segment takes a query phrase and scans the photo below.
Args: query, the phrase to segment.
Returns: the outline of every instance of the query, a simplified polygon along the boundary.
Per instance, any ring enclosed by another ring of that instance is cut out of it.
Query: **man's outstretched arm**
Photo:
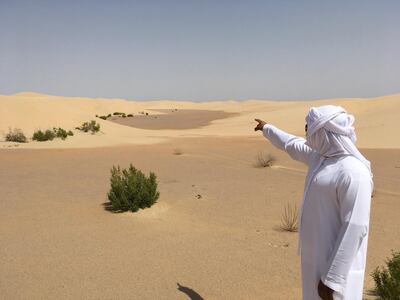
[[[292,135],[281,130],[270,124],[267,124],[266,122],[259,119],[254,119],[258,123],[254,130],[257,131],[259,130],[262,131],[264,136],[277,148],[287,152],[293,159],[300,161],[308,165],[309,163],[310,157],[313,151],[309,146],[305,145],[306,140],[300,137]]]

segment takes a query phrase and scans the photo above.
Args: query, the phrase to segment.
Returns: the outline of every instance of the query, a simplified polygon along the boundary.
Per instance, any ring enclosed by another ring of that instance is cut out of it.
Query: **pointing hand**
[[[268,124],[264,121],[259,119],[255,119],[256,122],[258,122],[257,126],[253,129],[256,131],[260,130],[261,132],[262,130],[264,126],[264,125]]]

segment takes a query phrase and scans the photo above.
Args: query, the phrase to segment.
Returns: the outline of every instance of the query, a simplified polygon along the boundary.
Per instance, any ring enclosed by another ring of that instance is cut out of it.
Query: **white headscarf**
[[[359,151],[355,146],[356,138],[355,130],[353,124],[355,119],[353,115],[349,114],[341,106],[325,105],[326,106],[312,107],[306,117],[307,127],[307,140],[306,144],[319,153],[322,157],[331,157],[345,155],[351,155],[360,160],[368,169],[372,176],[370,163]]]

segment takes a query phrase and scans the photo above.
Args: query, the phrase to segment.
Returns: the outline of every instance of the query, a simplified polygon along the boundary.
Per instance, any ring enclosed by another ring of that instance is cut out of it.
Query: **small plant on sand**
[[[386,261],[387,268],[383,267],[381,268],[377,267],[371,274],[375,283],[375,292],[379,299],[388,300],[400,300],[400,252],[392,252],[392,257]]]
[[[64,140],[68,137],[68,133],[65,129],[61,128],[53,128],[54,134],[55,132],[56,137],[61,138],[63,140]]]
[[[105,120],[107,120],[107,116],[101,116],[98,118]]]
[[[85,122],[79,127],[77,127],[75,128],[84,132],[91,132],[91,134],[94,134],[100,130],[100,124],[99,124],[94,120],[89,121],[91,122]]]
[[[56,132],[55,134],[54,130],[53,130],[48,129],[44,131],[40,130],[35,131],[33,135],[32,139],[36,141],[46,141],[53,140],[56,136]]]
[[[256,162],[255,166],[261,168],[270,167],[275,163],[276,159],[273,155],[269,154],[266,154],[260,151],[256,157]]]
[[[182,155],[183,153],[183,151],[181,149],[177,148],[175,150],[174,148],[173,154],[176,155]]]
[[[152,171],[147,178],[141,171],[132,166],[132,163],[128,169],[121,169],[118,165],[118,167],[113,166],[111,170],[111,188],[108,194],[108,198],[110,202],[111,206],[114,211],[130,211],[135,212],[140,209],[149,208],[156,202],[159,197],[159,193],[157,190],[157,185],[156,176]]]
[[[133,114],[128,114],[127,117],[133,117]]]
[[[74,135],[72,131],[71,130],[67,131],[65,129],[58,127],[60,128],[53,127],[53,129],[48,129],[44,131],[40,130],[35,131],[33,135],[32,139],[38,141],[50,141],[54,139],[55,138],[60,138],[64,141],[68,136],[72,136]]]
[[[5,135],[5,140],[9,142],[26,143],[27,141],[27,139],[21,129],[15,128],[13,129],[9,128],[9,132]]]
[[[125,113],[119,112],[114,112],[113,115],[119,116],[117,115],[122,115]]]
[[[296,204],[294,203],[287,203],[284,208],[284,210],[282,214],[281,223],[281,228],[285,231],[293,232],[297,232],[298,230],[298,209]]]

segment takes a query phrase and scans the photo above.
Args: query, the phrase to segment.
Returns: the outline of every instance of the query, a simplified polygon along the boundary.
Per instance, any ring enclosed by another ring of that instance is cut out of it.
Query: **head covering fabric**
[[[372,175],[370,163],[359,151],[355,145],[356,139],[356,134],[353,125],[355,119],[353,115],[347,113],[345,109],[339,106],[325,105],[326,106],[312,107],[306,117],[307,127],[307,139],[306,144],[319,153],[322,157],[333,157],[338,156],[351,155],[360,160],[368,169],[372,177]]]

